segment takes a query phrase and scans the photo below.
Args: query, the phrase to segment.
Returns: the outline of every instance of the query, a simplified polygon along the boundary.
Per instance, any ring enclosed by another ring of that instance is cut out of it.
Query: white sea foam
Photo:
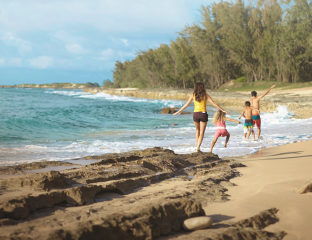
[[[93,94],[80,91],[68,91],[60,90],[62,91],[55,90],[53,91],[45,91],[45,93],[56,94],[58,94],[73,97],[77,97],[91,99],[103,99],[108,100],[113,102],[116,101],[138,102],[146,102],[158,104],[159,103],[163,105],[165,107],[178,107],[182,106],[185,102],[184,101],[176,100],[165,100],[167,99],[160,100],[146,99],[142,98],[138,98],[123,96],[112,95],[101,92]]]
[[[86,93],[81,91],[70,91],[58,90],[54,90],[52,91],[45,91],[45,93],[54,94],[64,95],[67,96],[78,96],[91,95],[90,93]]]

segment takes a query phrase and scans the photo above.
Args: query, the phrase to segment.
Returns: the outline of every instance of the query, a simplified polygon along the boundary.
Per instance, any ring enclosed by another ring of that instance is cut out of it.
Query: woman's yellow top
[[[206,107],[206,103],[207,101],[205,96],[204,99],[200,102],[196,101],[195,96],[195,92],[194,94],[194,112],[207,112]]]

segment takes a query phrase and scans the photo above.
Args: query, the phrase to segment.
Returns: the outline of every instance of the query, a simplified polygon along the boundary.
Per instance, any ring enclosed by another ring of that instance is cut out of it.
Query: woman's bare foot
[[[197,149],[196,152],[203,152],[199,149]]]

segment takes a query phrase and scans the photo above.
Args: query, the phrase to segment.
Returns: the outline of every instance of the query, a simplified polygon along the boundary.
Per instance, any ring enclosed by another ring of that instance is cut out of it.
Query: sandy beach
[[[312,149],[311,147],[312,141],[307,141],[271,148],[261,149],[258,153],[234,159],[248,166],[239,170],[243,176],[230,181],[238,186],[229,189],[228,193],[230,201],[220,204],[214,204],[210,205],[204,209],[206,213],[215,214],[222,214],[235,217],[231,220],[240,220],[255,214],[265,209],[274,207],[279,209],[278,215],[281,221],[265,229],[271,231],[286,231],[287,235],[283,238],[286,240],[297,240],[295,239],[307,240],[311,239],[312,231],[311,226],[312,210],[309,206],[312,201],[312,192],[301,194],[297,191],[308,182],[312,180],[311,172],[312,164]]]

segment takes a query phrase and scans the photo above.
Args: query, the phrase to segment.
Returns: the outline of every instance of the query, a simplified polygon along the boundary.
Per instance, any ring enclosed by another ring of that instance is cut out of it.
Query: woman
[[[203,83],[197,83],[194,92],[190,97],[186,104],[178,111],[172,115],[176,115],[178,114],[186,108],[187,108],[194,98],[194,110],[193,119],[196,129],[196,136],[197,152],[200,152],[200,148],[208,121],[208,116],[206,108],[206,104],[207,100],[214,106],[223,112],[227,113],[229,114],[230,113],[224,110],[217,104],[216,104],[206,92],[205,88]]]

